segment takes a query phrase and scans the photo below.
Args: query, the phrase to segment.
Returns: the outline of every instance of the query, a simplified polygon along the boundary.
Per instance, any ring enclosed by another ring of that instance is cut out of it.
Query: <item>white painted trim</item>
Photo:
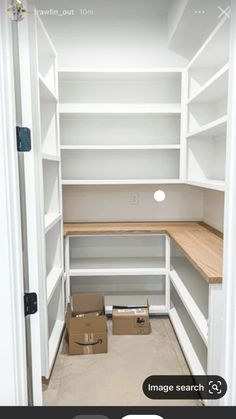
[[[11,30],[11,23],[7,16],[6,10],[9,4],[6,0],[1,0],[0,5],[0,130],[1,134],[0,147],[0,189],[1,203],[0,207],[1,271],[0,291],[2,298],[0,307],[1,333],[3,340],[1,347],[0,368],[3,379],[0,396],[0,405],[11,406],[28,406],[25,327],[23,300],[24,289],[23,284],[23,275],[20,207],[18,166],[17,158],[15,128],[16,124],[13,67],[13,60]]]
[[[44,273],[42,267],[42,256],[40,242],[40,224],[43,223],[43,232],[44,230],[44,221],[40,217],[40,208],[39,199],[40,193],[38,183],[38,174],[36,168],[38,164],[37,127],[33,118],[33,98],[35,94],[35,89],[32,82],[31,61],[29,47],[32,36],[29,26],[31,21],[34,17],[33,13],[29,13],[25,19],[17,26],[18,32],[19,45],[24,47],[19,49],[20,76],[21,90],[22,95],[21,97],[22,125],[31,129],[32,141],[32,149],[30,153],[24,154],[25,188],[26,201],[25,204],[26,208],[27,228],[28,260],[29,284],[29,292],[36,292],[39,297],[38,300],[39,310],[34,316],[30,316],[31,352],[33,397],[33,405],[42,406],[42,381],[41,346],[42,344],[40,330],[41,302],[41,283],[44,277]],[[27,8],[27,1],[24,6]]]
[[[236,21],[236,2],[232,0],[231,4],[232,8],[231,21],[231,38],[229,84],[229,94],[228,109],[229,117],[227,142],[228,140],[226,167],[226,183],[225,206],[225,235],[224,246],[223,279],[223,330],[222,341],[223,345],[222,352],[222,376],[226,379],[228,386],[228,390],[225,396],[221,402],[223,406],[236,406],[236,354],[235,350],[236,344],[236,281],[235,282],[236,274],[235,254],[236,244],[236,153],[236,120],[235,116],[236,110]]]
[[[187,119],[188,111],[187,106],[187,102],[186,104],[188,93],[188,74],[186,70],[182,72],[182,79],[181,84],[182,82],[181,104],[182,108],[181,121],[180,144],[181,144],[180,159],[180,178],[182,182],[186,181],[187,175],[187,145],[186,140],[187,124],[188,126]]]

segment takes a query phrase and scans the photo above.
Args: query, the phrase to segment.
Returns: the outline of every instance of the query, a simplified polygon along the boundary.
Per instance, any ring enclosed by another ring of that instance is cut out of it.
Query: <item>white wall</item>
[[[68,1],[56,0],[31,0],[31,3],[36,5],[37,9],[49,11],[51,7],[61,12],[65,9],[74,11],[74,15],[58,17],[52,14],[48,16],[40,15],[54,43],[59,55],[59,66],[104,67],[129,67],[184,66],[187,62],[183,57],[168,49],[168,35],[167,20],[170,0],[86,0]],[[81,15],[81,9],[92,10],[93,14]]]
[[[148,186],[92,186],[88,187],[68,186],[64,187],[63,193],[64,211],[64,218],[66,222],[74,222],[79,221],[83,222],[90,221],[122,221],[171,220],[175,221],[188,220],[201,220],[203,217],[203,190],[183,185],[166,185],[162,187]],[[153,197],[155,191],[160,188],[166,192],[166,200],[162,203],[157,203]],[[138,193],[138,205],[131,204],[131,193]]]
[[[210,190],[205,190],[204,192],[203,217],[203,221],[222,232],[223,232],[224,222],[224,194],[225,193],[216,191]]]

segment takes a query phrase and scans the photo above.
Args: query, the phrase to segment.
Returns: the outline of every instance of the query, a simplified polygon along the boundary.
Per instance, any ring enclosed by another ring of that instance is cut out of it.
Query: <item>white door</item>
[[[1,0],[0,5],[0,133],[0,195],[1,199],[0,208],[0,255],[1,271],[0,292],[1,298],[0,311],[1,333],[2,341],[0,347],[0,369],[2,378],[0,386],[0,406],[28,406],[27,365],[25,331],[25,323],[23,299],[24,295],[21,226],[20,201],[18,167],[18,155],[16,147],[16,137],[15,132],[16,122],[13,69],[12,39],[11,34],[12,24],[7,15],[7,0]]]
[[[1,11],[0,15],[1,19],[1,89],[2,93],[0,103],[2,104],[1,129],[5,134],[3,141],[0,159],[4,160],[0,170],[6,170],[1,177],[3,193],[5,188],[8,201],[5,208],[0,208],[6,212],[0,218],[10,222],[1,224],[1,243],[3,243],[3,251],[5,268],[6,272],[4,276],[12,279],[12,283],[1,281],[1,288],[4,284],[10,288],[0,293],[7,296],[8,311],[2,304],[1,309],[5,309],[5,313],[0,315],[2,319],[6,319],[6,313],[13,317],[11,325],[5,320],[6,335],[12,341],[6,344],[8,362],[1,355],[1,360],[5,361],[2,372],[4,377],[11,377],[16,395],[7,388],[4,378],[4,390],[6,394],[3,404],[18,405],[42,405],[41,335],[40,330],[40,306],[36,313],[25,318],[23,301],[24,293],[36,292],[39,301],[39,287],[41,276],[40,251],[37,216],[38,212],[37,203],[38,196],[35,165],[36,155],[32,140],[32,150],[24,153],[17,153],[16,130],[17,125],[29,128],[33,137],[34,133],[32,119],[31,86],[29,51],[27,47],[29,43],[27,19],[20,21],[12,21],[7,12],[10,2],[4,0],[0,2]],[[9,325],[12,326],[13,337],[9,331]],[[8,264],[7,256],[12,257]],[[13,361],[10,360],[11,350]],[[10,399],[8,404],[7,393]],[[7,249],[10,254],[6,255]],[[25,1],[23,5],[27,8]]]

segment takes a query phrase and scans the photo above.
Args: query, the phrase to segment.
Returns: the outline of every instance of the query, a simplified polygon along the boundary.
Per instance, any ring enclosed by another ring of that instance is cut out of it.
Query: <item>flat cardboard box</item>
[[[104,304],[104,296],[101,294],[76,294],[71,297],[71,302],[68,306],[67,313],[66,322],[68,334],[69,346],[69,355],[75,355],[90,354],[107,353],[107,327]]]
[[[145,335],[151,333],[151,327],[149,317],[149,310],[148,305],[141,307],[130,307],[132,306],[126,307],[122,306],[118,307],[113,307],[112,314],[112,329],[113,335]]]

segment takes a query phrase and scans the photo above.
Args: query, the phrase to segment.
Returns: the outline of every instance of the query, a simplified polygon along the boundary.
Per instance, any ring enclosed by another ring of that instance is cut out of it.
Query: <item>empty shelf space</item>
[[[47,233],[57,222],[61,220],[62,216],[61,213],[47,213],[49,214],[45,214],[45,233]]]
[[[172,322],[174,326],[176,334],[181,344],[181,346],[188,362],[193,375],[202,375],[206,374],[207,370],[207,355],[208,351],[206,346],[188,313],[185,307],[172,284],[171,285],[171,306],[169,314]]]
[[[60,213],[60,200],[59,171],[59,166],[57,161],[49,160],[45,159],[47,160],[43,160],[43,174],[44,196],[44,206],[46,214],[51,214]]]
[[[55,268],[61,268],[61,254],[62,250],[61,241],[62,241],[61,234],[61,223],[58,222],[54,224],[54,225],[47,233],[45,236],[46,252],[46,267],[47,275],[49,275],[51,271]]]
[[[202,139],[208,137],[206,138],[212,137],[210,138],[218,137],[220,136],[225,138],[227,133],[227,120],[228,120],[227,116],[224,116],[203,126],[197,130],[189,133],[187,135],[187,139],[189,138]]]
[[[64,325],[64,284],[62,276],[63,273],[61,268],[61,275],[57,279],[57,284],[52,288],[51,286],[51,297],[47,305],[48,327],[48,364],[46,374],[46,378],[49,378],[53,364],[60,342],[60,338],[63,331]],[[56,282],[56,274],[55,278],[54,282]],[[59,276],[59,270],[58,273]]]
[[[222,137],[208,138],[189,138],[187,144],[187,183],[195,184],[195,186],[201,186],[212,189],[220,190],[224,190],[225,184],[225,171],[226,149],[226,139],[223,135]]]
[[[98,150],[91,151],[85,150],[78,152],[70,150],[62,150],[62,177],[63,181],[77,180],[79,184],[84,181],[92,181],[97,180],[99,184],[101,179],[110,183],[113,179],[115,184],[119,180],[121,184],[126,182],[132,184],[134,180],[139,181],[145,180],[145,184],[148,179],[162,179],[166,180],[179,179],[179,168],[180,150],[143,150],[141,154],[139,150],[134,151],[130,150],[119,150],[115,151],[111,150]]]
[[[180,115],[176,114],[170,115],[155,115],[141,114],[137,115],[133,114],[122,115],[118,114],[101,114],[97,115],[91,114],[68,116],[62,115],[60,119],[60,128],[62,149],[66,149],[67,146],[72,147],[77,147],[81,149],[88,147],[88,149],[106,147],[111,149],[121,147],[128,149],[134,147],[165,147],[180,146]]]
[[[169,72],[165,73],[161,72],[134,73],[126,72],[119,73],[111,72],[75,72],[65,73],[59,73],[60,93],[60,102],[65,105],[74,105],[79,103],[83,106],[99,104],[99,107],[106,106],[117,108],[134,105],[135,107],[139,104],[143,104],[148,106],[157,104],[165,107],[168,105],[175,107],[180,106],[181,100],[181,72]]]
[[[96,276],[105,275],[150,275],[161,274],[165,273],[165,258],[156,257],[151,258],[119,257],[114,257],[112,258],[83,258],[72,259],[70,263],[70,275],[92,275]]]
[[[54,362],[58,349],[59,343],[60,345],[61,337],[64,327],[64,321],[60,320],[56,320],[55,324],[51,333],[49,340],[49,371],[52,369]],[[50,376],[50,372],[49,373]]]
[[[56,288],[58,284],[58,282],[61,278],[63,273],[63,269],[61,268],[52,268],[48,275],[47,276],[47,303],[49,303]]]
[[[41,98],[44,101],[53,101],[57,102],[58,100],[58,98],[56,94],[48,84],[46,79],[40,74],[39,75],[39,82]]]
[[[43,101],[43,98],[41,98],[41,107],[40,111],[41,123],[41,131],[42,151],[43,155],[59,156],[59,142],[57,120],[57,103],[53,101]]]
[[[39,76],[40,80],[41,90],[43,90],[43,96],[45,96],[46,100],[57,100],[56,88],[57,84],[56,65],[56,57],[57,53],[39,16],[37,16],[37,36],[38,56]]]
[[[230,21],[226,15],[219,23],[199,50],[188,65],[188,70],[197,69],[202,69],[211,68],[215,70],[220,68],[229,61],[229,50],[230,28]]]
[[[187,311],[193,322],[204,342],[206,346],[208,342],[208,326],[207,319],[204,315],[202,311],[198,306],[199,300],[196,303],[195,295],[190,293],[190,290],[186,286],[180,275],[174,270],[171,270],[170,275],[171,282],[179,296]],[[186,268],[184,274],[184,275],[189,274],[189,278],[193,274],[191,269]],[[208,291],[206,295],[208,298]],[[183,267],[184,265],[183,261],[182,263]],[[197,281],[194,278],[193,281]],[[197,283],[195,288],[197,289]],[[203,300],[205,297],[203,294]],[[192,287],[194,292],[194,287]]]
[[[206,373],[203,368],[196,353],[183,324],[178,314],[177,310],[173,307],[170,309],[169,316],[172,323],[176,334],[188,364],[193,375],[205,375]]]
[[[175,105],[171,104],[167,105],[151,104],[113,104],[115,103],[107,104],[95,104],[91,103],[77,104],[69,103],[71,104],[63,104],[61,103],[59,108],[60,110],[60,114],[65,114],[70,115],[70,117],[74,114],[137,114],[163,114],[168,115],[177,114],[181,114],[181,108],[180,104]]]
[[[205,84],[189,99],[188,104],[205,104],[219,101],[223,97],[227,95],[228,87],[229,64],[227,64],[220,70]]]

